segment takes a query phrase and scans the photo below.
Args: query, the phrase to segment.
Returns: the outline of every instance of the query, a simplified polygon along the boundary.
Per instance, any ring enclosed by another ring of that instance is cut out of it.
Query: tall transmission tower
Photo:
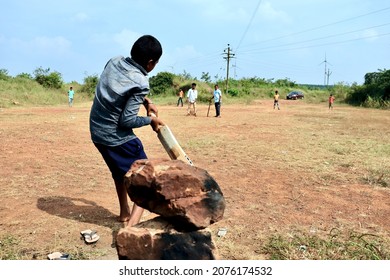
[[[227,63],[227,66],[226,71],[227,69],[226,78],[226,94],[228,93],[228,89],[229,73],[229,69],[230,61],[235,55],[236,54],[232,53],[232,49],[230,48],[230,44],[227,45],[229,46],[225,49],[224,50],[224,55],[226,55],[222,58],[226,59]]]
[[[327,84],[326,84],[328,87],[329,83],[329,76],[333,73],[331,72],[330,71],[329,67],[326,74],[327,78]]]
[[[324,64],[325,69],[324,74],[324,86],[327,86],[329,83],[329,76],[330,76],[332,72],[331,73],[328,67],[327,69],[327,64],[331,65],[327,60],[326,55],[325,53],[325,58],[323,62],[319,65]]]

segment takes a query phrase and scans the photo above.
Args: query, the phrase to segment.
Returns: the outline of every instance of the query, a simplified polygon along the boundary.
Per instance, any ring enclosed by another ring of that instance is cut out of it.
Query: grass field
[[[228,104],[222,106],[222,118],[213,118],[214,108],[206,118],[207,105],[199,105],[198,117],[186,117],[186,107],[166,106],[159,107],[161,118],[168,124],[178,140],[195,165],[208,170],[222,188],[227,204],[224,219],[210,227],[221,259],[390,259],[390,111],[336,105],[333,111],[329,111],[326,103],[310,104],[303,101],[281,101],[281,111],[272,109],[272,99],[255,101],[247,105]],[[122,225],[117,222],[118,208],[113,184],[108,169],[90,140],[88,128],[88,119],[91,102],[75,104],[73,108],[61,106],[0,109],[0,214],[1,218],[0,239],[0,259],[45,259],[50,252],[59,251],[70,253],[73,259],[115,259],[115,234]],[[169,158],[150,127],[143,127],[135,132],[142,139],[149,158]],[[96,229],[102,238],[94,245],[86,246],[80,238],[80,231],[89,228]],[[219,238],[216,233],[220,227],[228,228],[226,236]],[[142,219],[148,219],[150,213],[146,213]]]

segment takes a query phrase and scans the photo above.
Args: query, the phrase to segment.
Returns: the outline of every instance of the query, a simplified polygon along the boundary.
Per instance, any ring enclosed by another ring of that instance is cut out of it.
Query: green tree
[[[156,94],[156,95],[165,93],[167,90],[173,87],[173,80],[174,76],[172,73],[166,72],[160,72],[155,76],[150,78],[149,81],[151,90],[151,94]]]
[[[366,82],[361,86],[353,86],[351,92],[347,95],[346,101],[351,104],[362,106],[382,108],[390,108],[390,70],[385,69],[381,70],[379,68],[378,72],[374,72],[366,73],[364,77]]]
[[[44,69],[40,67],[35,70],[34,71],[34,79],[45,88],[51,88],[58,89],[62,88],[63,84],[63,82],[62,77],[60,73],[56,71],[50,72],[50,68]]]
[[[15,78],[19,78],[33,80],[33,76],[31,74],[27,73],[22,73],[18,74]]]
[[[92,96],[95,92],[96,87],[98,83],[99,79],[97,74],[93,75],[87,76],[84,78],[84,82],[80,90],[82,92],[88,93],[89,96]]]
[[[184,70],[183,69],[183,73],[179,75],[184,79],[187,80],[194,80],[194,79],[191,75],[191,74],[187,72]]]
[[[0,69],[0,80],[7,80],[11,78],[11,76],[9,76],[8,71],[9,70],[4,69]]]
[[[296,83],[295,82],[290,80],[289,78],[284,78],[286,79],[279,79],[275,81],[275,85],[277,86],[284,87],[295,87],[296,85]]]
[[[202,72],[201,79],[202,80],[208,83],[212,82],[211,81],[211,78],[208,72]]]

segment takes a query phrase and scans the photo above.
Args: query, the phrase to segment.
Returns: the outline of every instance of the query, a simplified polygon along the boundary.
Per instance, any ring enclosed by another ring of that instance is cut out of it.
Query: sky
[[[176,74],[188,74],[200,80],[203,73],[208,73],[212,81],[226,78],[229,68],[229,78],[239,79],[243,78],[288,79],[299,84],[362,84],[366,73],[390,69],[390,2],[386,0],[252,0],[115,0],[108,1],[88,0],[49,1],[45,0],[13,0],[2,2],[2,14],[0,18],[0,69],[6,69],[11,77],[23,73],[31,74],[39,67],[59,72],[67,84],[73,81],[82,83],[87,76],[100,75],[107,61],[114,56],[129,56],[131,47],[137,38],[146,34],[155,36],[162,44],[163,54],[157,66],[148,76],[154,76],[160,72],[170,72]],[[228,68],[227,52],[231,55]]]

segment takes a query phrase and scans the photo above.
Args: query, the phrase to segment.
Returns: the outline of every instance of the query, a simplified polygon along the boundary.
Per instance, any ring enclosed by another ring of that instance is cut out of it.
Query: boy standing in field
[[[162,55],[162,48],[160,42],[152,36],[146,35],[139,38],[131,48],[131,58],[120,56],[110,59],[105,66],[99,80],[90,114],[90,127],[91,139],[101,154],[111,172],[115,185],[120,207],[119,221],[128,223],[128,227],[138,223],[144,210],[135,204],[130,212],[128,201],[128,195],[124,183],[124,176],[134,161],[147,158],[142,143],[132,130],[149,124],[156,133],[159,126],[164,124],[158,117],[158,109],[147,96],[150,90],[147,74],[153,70]],[[148,116],[138,116],[141,105],[145,107]],[[156,116],[150,116],[152,112]]]
[[[183,99],[184,93],[182,89],[180,89],[179,93],[179,97],[177,103],[177,107],[178,107],[180,103],[182,108],[183,106]]]
[[[216,83],[215,88],[215,89],[213,93],[213,97],[212,97],[214,100],[216,113],[215,117],[221,117],[220,114],[221,103],[222,99],[222,95],[221,90],[220,90],[218,85]]]
[[[73,87],[70,87],[69,91],[68,89],[68,99],[69,107],[72,107],[73,105],[74,92]]]
[[[333,105],[335,98],[333,95],[334,94],[330,94],[329,98],[328,102],[329,100],[329,109],[332,110],[333,110]]]
[[[280,110],[279,103],[279,95],[278,90],[276,90],[274,96],[274,104],[273,108],[275,109],[275,107],[279,108],[277,109]]]
[[[187,95],[188,107],[187,111],[187,115],[190,115],[191,109],[192,106],[193,108],[195,117],[196,115],[196,102],[198,93],[196,89],[196,83],[192,83],[192,85],[191,89],[188,90]]]

